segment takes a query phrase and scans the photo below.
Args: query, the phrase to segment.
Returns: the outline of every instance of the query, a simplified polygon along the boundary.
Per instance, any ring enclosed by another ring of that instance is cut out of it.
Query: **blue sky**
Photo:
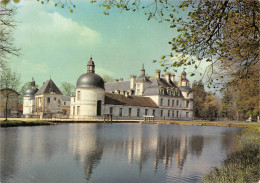
[[[21,74],[22,83],[29,82],[33,76],[40,87],[43,82],[51,77],[58,86],[62,82],[69,82],[75,85],[78,77],[82,74],[86,72],[86,66],[91,54],[96,66],[96,73],[102,76],[106,74],[115,78],[123,78],[128,81],[130,74],[140,75],[141,64],[145,64],[146,73],[150,75],[155,75],[155,70],[158,69],[164,70],[157,63],[153,64],[151,60],[158,59],[165,54],[169,54],[170,48],[168,43],[176,33],[165,23],[159,23],[154,20],[148,21],[143,12],[135,13],[120,12],[118,9],[111,9],[109,17],[103,14],[104,9],[83,1],[75,1],[76,7],[73,13],[69,13],[68,9],[57,8],[51,3],[43,5],[36,1],[23,1],[18,4],[19,8],[16,15],[16,20],[19,22],[14,34],[15,45],[21,49],[21,56],[17,58],[12,58],[11,64],[14,69]],[[178,74],[181,74],[182,68],[178,68]],[[191,82],[195,79],[190,78]]]

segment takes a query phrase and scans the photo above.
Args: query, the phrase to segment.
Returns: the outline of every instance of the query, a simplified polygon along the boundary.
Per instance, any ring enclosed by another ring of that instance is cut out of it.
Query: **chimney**
[[[122,82],[123,80],[123,78],[121,78],[118,80]]]
[[[134,75],[130,75],[130,89],[134,89],[136,80],[136,76]]]
[[[168,71],[167,73],[166,71],[165,78],[168,83],[170,83],[170,79],[171,75]]]
[[[182,76],[179,76],[178,79],[178,87],[181,87],[182,83]]]
[[[174,83],[175,81],[175,74],[171,74],[171,78],[170,76],[172,82]]]
[[[157,69],[156,72],[156,79],[160,79],[160,70]]]

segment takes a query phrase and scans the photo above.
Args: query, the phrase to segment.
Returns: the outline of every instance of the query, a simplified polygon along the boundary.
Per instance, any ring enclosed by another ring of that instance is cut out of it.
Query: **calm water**
[[[5,128],[0,129],[1,155],[1,182],[29,183],[34,182],[47,183],[62,182],[60,183],[93,182],[159,182],[199,182],[203,174],[209,171],[212,166],[218,166],[228,153],[235,147],[236,137],[240,132],[241,128],[208,127],[198,126],[165,125],[149,124],[66,124],[53,126],[29,127]]]

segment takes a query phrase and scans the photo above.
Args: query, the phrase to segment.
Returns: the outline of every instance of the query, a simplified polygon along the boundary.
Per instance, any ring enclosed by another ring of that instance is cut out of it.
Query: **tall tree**
[[[16,7],[11,5],[5,5],[6,1],[1,1],[0,6],[0,28],[1,26],[0,33],[0,43],[1,41],[0,48],[0,72],[2,71],[4,66],[5,66],[9,56],[13,55],[18,56],[19,54],[19,49],[17,49],[14,45],[13,40],[13,36],[12,34],[15,27],[16,26],[14,18],[13,18],[16,12]]]
[[[61,85],[61,91],[65,96],[69,96],[75,93],[75,86],[68,82],[62,82]]]
[[[0,74],[0,87],[2,96],[1,101],[4,101],[5,103],[5,120],[7,120],[8,106],[11,102],[15,102],[13,100],[12,93],[13,89],[16,92],[20,84],[20,77],[17,73],[13,71],[9,68],[5,68]]]
[[[205,99],[207,94],[204,88],[204,85],[201,80],[199,81],[194,81],[192,84],[193,98],[194,102],[193,100],[193,105],[194,117],[196,118],[200,118],[204,117],[204,110],[203,112],[204,105],[203,107]]]

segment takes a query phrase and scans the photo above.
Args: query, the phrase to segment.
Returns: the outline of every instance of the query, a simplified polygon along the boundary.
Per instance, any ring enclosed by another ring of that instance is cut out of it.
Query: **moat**
[[[100,124],[95,123],[91,124],[65,124],[53,126],[0,128],[1,155],[1,172],[0,177],[1,182],[83,182],[196,182],[200,182],[203,175],[209,171],[211,167],[220,165],[222,161],[236,146],[237,137],[243,128],[237,128],[177,125],[155,124]]]

